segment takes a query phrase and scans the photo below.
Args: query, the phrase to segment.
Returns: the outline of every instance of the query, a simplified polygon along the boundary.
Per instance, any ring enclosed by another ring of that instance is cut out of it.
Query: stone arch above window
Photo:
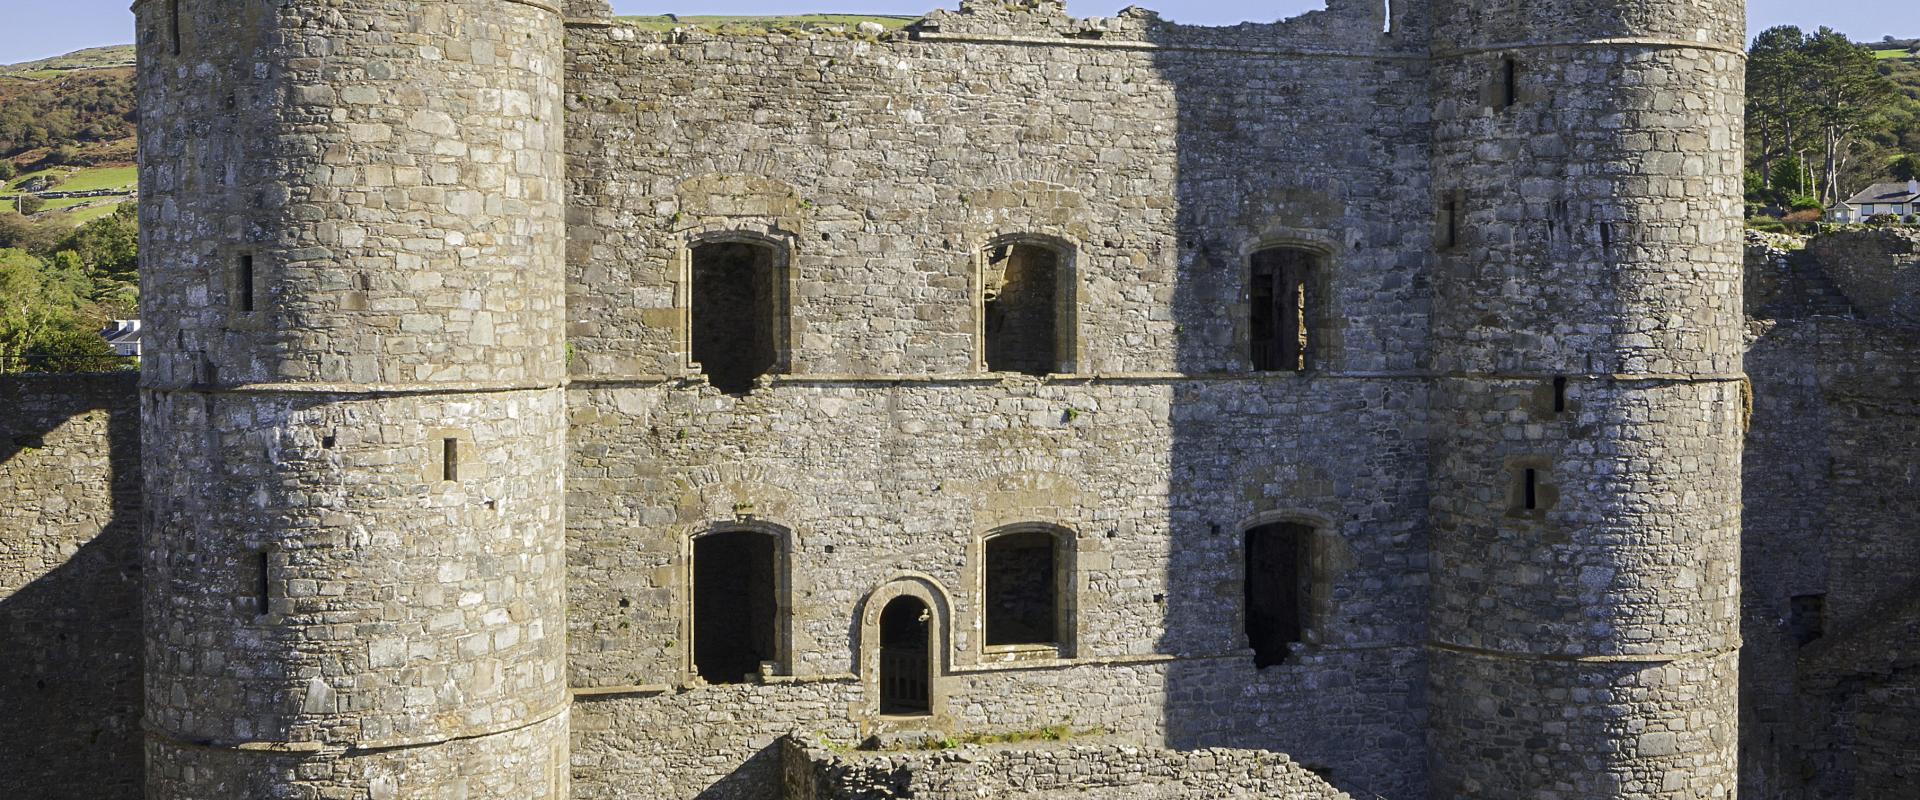
[[[933,577],[915,573],[903,575],[885,583],[866,596],[859,609],[856,648],[859,658],[859,674],[867,689],[866,713],[880,730],[925,730],[930,716],[939,725],[946,716],[946,677],[949,667],[951,603],[944,587]],[[924,624],[912,627],[926,636],[924,656],[918,652],[909,636],[903,637],[902,609],[916,608],[925,614]],[[924,709],[900,700],[916,700],[914,676],[901,672],[925,668]],[[892,719],[900,719],[897,725],[888,722]],[[887,622],[895,623],[889,632]],[[889,643],[894,649],[889,658]]]
[[[726,524],[692,537],[689,554],[689,620],[691,672],[710,684],[748,683],[761,677],[789,672],[791,661],[789,624],[791,601],[788,530],[763,524]]]
[[[979,627],[984,661],[1072,657],[1076,635],[1076,536],[1070,529],[1043,523],[1025,523],[1001,527],[981,537],[978,566]]]
[[[1014,234],[993,238],[977,256],[977,315],[978,364],[983,371],[1019,373],[1040,376],[1077,371],[1078,365],[1078,281],[1076,275],[1076,248],[1064,239],[1037,234]]]
[[[685,249],[682,306],[685,310],[684,344],[689,364],[704,374],[715,387],[728,394],[747,394],[762,376],[787,372],[791,363],[792,248],[786,238],[755,231],[724,231],[695,236]]]

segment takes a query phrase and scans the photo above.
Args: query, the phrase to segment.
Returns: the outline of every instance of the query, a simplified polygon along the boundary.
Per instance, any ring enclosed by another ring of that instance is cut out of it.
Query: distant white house
[[[1883,183],[1875,184],[1827,210],[1829,220],[1845,223],[1861,222],[1875,216],[1890,215],[1903,218],[1909,215],[1920,214],[1920,180],[1910,180],[1904,183]]]
[[[129,356],[137,358],[142,355],[142,321],[137,320],[113,320],[110,326],[102,330],[102,335],[107,341],[117,356]]]

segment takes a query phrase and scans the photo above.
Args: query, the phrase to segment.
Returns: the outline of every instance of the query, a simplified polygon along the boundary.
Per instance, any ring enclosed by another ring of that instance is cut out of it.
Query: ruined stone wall
[[[141,457],[135,373],[92,376],[0,375],[0,655],[0,785],[7,795],[52,800],[135,800],[141,797],[140,695],[141,677],[139,533]]]
[[[577,706],[575,790],[583,797],[754,797],[778,780],[765,755],[780,734],[817,729],[854,738],[895,727],[1004,732],[1072,722],[1146,745],[1264,747],[1333,771],[1335,784],[1396,796],[1422,795],[1420,634],[1425,566],[1425,215],[1405,200],[1425,192],[1424,65],[1417,40],[1383,35],[1379,3],[1350,4],[1288,24],[1203,31],[1166,25],[1138,13],[1095,23],[973,2],[906,35],[882,39],[649,33],[619,26],[574,25],[568,50],[573,466],[570,476],[570,667],[575,688],[605,695]],[[686,354],[686,250],[699,240],[758,236],[791,255],[791,369],[742,398],[709,389]],[[695,686],[690,674],[689,539],[739,525],[781,537],[790,585],[779,678],[754,686]],[[981,270],[993,243],[1041,242],[1067,255],[1071,373],[1043,379],[979,373]],[[981,536],[1036,523],[1071,540],[1063,647],[983,652]],[[1241,625],[1242,531],[1281,518],[1316,525],[1319,575],[1307,638],[1287,664],[1256,672]],[[1317,253],[1328,289],[1317,372],[1254,375],[1247,345],[1247,263],[1258,248],[1285,242]],[[877,712],[875,636],[884,598],[924,597],[941,634],[931,719],[882,719]]]
[[[885,797],[912,797],[939,800],[986,797],[1026,800],[1057,797],[1065,793],[1089,800],[1309,800],[1351,798],[1282,754],[1244,750],[1169,751],[1164,749],[1066,743],[1005,745],[913,752],[836,752],[790,737],[782,740],[787,800],[856,800]]]
[[[1787,800],[1897,796],[1913,781],[1914,700],[1920,680],[1920,655],[1909,645],[1920,621],[1913,599],[1920,584],[1920,548],[1912,534],[1914,509],[1920,507],[1920,410],[1913,397],[1920,373],[1913,355],[1920,346],[1920,329],[1900,308],[1905,293],[1894,288],[1916,277],[1916,238],[1883,231],[1846,231],[1818,237],[1801,251],[1754,242],[1748,249],[1749,272],[1784,276],[1765,287],[1766,305],[1751,327],[1747,367],[1753,381],[1753,416],[1747,437],[1743,557],[1742,794]]]

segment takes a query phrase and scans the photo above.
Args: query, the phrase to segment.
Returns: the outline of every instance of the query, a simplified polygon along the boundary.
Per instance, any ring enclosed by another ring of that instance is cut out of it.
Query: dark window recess
[[[272,606],[271,554],[267,551],[256,552],[255,565],[255,576],[254,597],[256,605],[256,613],[260,615],[271,614]]]
[[[1042,376],[1060,369],[1060,320],[1059,286],[1063,264],[1060,254],[1049,248],[1031,243],[996,247],[988,253],[982,287],[986,369],[996,372],[1013,372]]]
[[[1462,223],[1463,204],[1458,192],[1449,192],[1442,200],[1441,214],[1440,248],[1444,250],[1456,248],[1460,243]]]
[[[932,660],[930,652],[930,610],[924,602],[915,597],[903,596],[894,599],[883,609],[880,622],[880,663],[879,668],[880,712],[887,715],[916,716],[927,715],[931,712],[930,693]]]
[[[1789,631],[1797,645],[1806,645],[1824,636],[1825,618],[1825,594],[1808,595],[1795,596],[1790,599],[1789,620]]]
[[[182,25],[180,5],[180,0],[168,0],[167,12],[168,16],[168,31],[171,53],[176,56],[181,55],[182,51]]]
[[[777,661],[778,567],[777,540],[772,535],[751,531],[714,533],[695,540],[693,579],[694,665],[701,679],[713,684],[748,683],[761,673],[761,662]]]
[[[254,259],[251,254],[243,254],[238,257],[235,280],[236,308],[243,313],[253,313],[256,309],[256,280]]]
[[[1610,250],[1612,246],[1612,227],[1610,223],[1602,222],[1599,226],[1600,245],[1603,250]]]
[[[1517,104],[1519,96],[1519,65],[1515,58],[1508,57],[1502,60],[1499,93],[1497,107],[1501,109],[1509,108]]]
[[[324,435],[321,440],[321,446],[325,449],[334,449],[337,444],[337,437],[333,435]]]
[[[1293,643],[1301,642],[1309,606],[1311,573],[1309,559],[1313,528],[1299,523],[1276,523],[1250,529],[1245,536],[1245,571],[1244,582],[1246,635],[1255,654],[1255,667],[1263,668],[1285,662]]]
[[[1553,411],[1557,414],[1564,413],[1567,409],[1567,395],[1568,379],[1563,376],[1553,378]]]
[[[459,440],[455,438],[445,438],[442,445],[442,481],[459,481]]]
[[[1293,248],[1275,248],[1258,252],[1252,257],[1250,280],[1250,355],[1255,371],[1303,371],[1311,368],[1313,352],[1313,314],[1315,303],[1312,275],[1315,261],[1312,253]]]
[[[1043,531],[1004,534],[987,540],[985,550],[986,569],[984,602],[986,641],[987,646],[1057,643],[1061,641],[1058,622],[1059,602],[1056,537]]]
[[[1528,510],[1536,510],[1538,506],[1538,482],[1537,470],[1533,468],[1526,468],[1523,475],[1523,509]]]
[[[748,394],[757,378],[775,371],[779,358],[779,320],[784,316],[782,282],[784,268],[774,247],[744,242],[716,242],[697,245],[692,252],[691,331],[691,356],[715,387],[729,394]]]

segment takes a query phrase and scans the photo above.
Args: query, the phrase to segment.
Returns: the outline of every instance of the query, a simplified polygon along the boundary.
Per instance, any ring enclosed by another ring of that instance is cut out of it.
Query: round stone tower
[[[561,8],[548,0],[139,0],[143,310],[149,333],[145,372],[148,798],[566,798],[568,702],[564,671],[564,256]]]
[[[1744,10],[1741,0],[1436,0],[1432,45],[1436,215],[1432,575],[1430,631],[1431,778],[1434,798],[1729,798],[1735,793],[1741,418],[1743,403],[1740,215]]]

